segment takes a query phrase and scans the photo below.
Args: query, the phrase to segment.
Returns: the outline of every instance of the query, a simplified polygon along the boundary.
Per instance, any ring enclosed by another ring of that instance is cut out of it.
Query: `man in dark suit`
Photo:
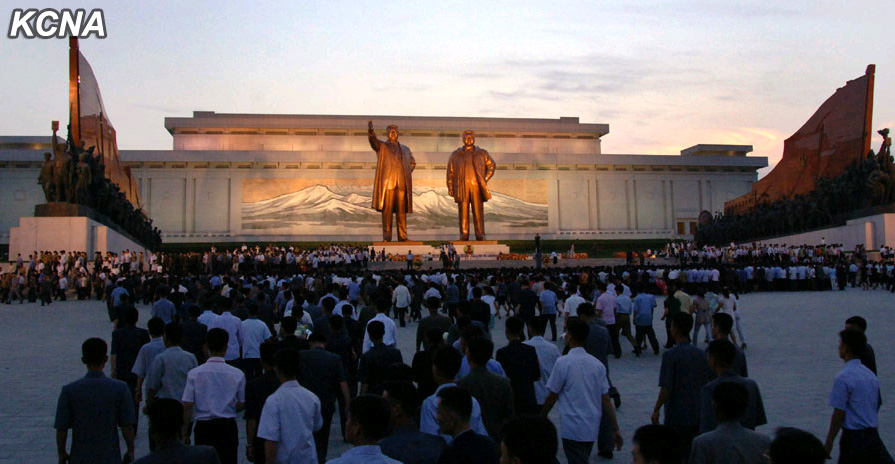
[[[689,458],[690,446],[699,429],[699,393],[704,385],[710,381],[710,369],[704,352],[691,343],[690,336],[694,320],[687,312],[677,312],[671,319],[671,334],[676,346],[663,354],[659,380],[660,390],[651,418],[653,424],[659,423],[660,413],[664,405],[665,417],[665,424],[674,428],[679,434],[684,447],[685,460]]]
[[[521,289],[517,298],[517,302],[519,306],[517,315],[525,322],[535,317],[536,313],[536,309],[539,299],[535,291],[531,289],[529,282],[526,280],[522,280],[521,285]]]
[[[474,145],[475,139],[473,131],[469,130],[463,132],[463,140],[464,146],[457,149],[451,154],[447,166],[447,183],[449,194],[458,205],[460,217],[459,223],[460,229],[460,240],[465,241],[469,239],[469,209],[472,213],[476,240],[485,240],[483,203],[492,198],[486,182],[494,175],[496,164],[488,152]]]
[[[326,350],[339,356],[345,371],[347,381],[350,395],[349,398],[353,398],[357,393],[357,357],[353,343],[346,330],[343,317],[338,315],[333,315],[329,320],[330,333],[326,340]],[[340,428],[344,437],[347,414],[347,403],[341,395],[337,395],[337,399],[339,404],[340,420]]]
[[[507,319],[506,324],[506,336],[509,342],[507,346],[497,350],[496,359],[504,369],[512,384],[512,388],[515,395],[515,411],[520,414],[537,414],[538,408],[534,388],[534,383],[540,380],[540,368],[536,348],[522,343],[524,323],[520,318],[514,316]]]
[[[412,172],[415,167],[416,163],[409,148],[398,142],[398,128],[395,124],[387,127],[388,141],[382,141],[377,138],[374,131],[372,121],[368,121],[368,136],[371,147],[377,154],[377,166],[374,184],[372,207],[382,213],[383,240],[392,241],[392,214],[396,216],[397,235],[399,241],[407,241],[406,214],[412,212]]]
[[[748,393],[744,385],[734,382],[723,382],[717,386],[712,393],[712,403],[718,425],[716,429],[698,436],[693,441],[689,459],[690,464],[728,463],[732,462],[755,463],[765,462],[764,455],[770,446],[771,440],[768,436],[742,427],[737,419],[744,414],[748,401]]]
[[[279,340],[281,349],[292,348],[300,351],[308,349],[309,345],[307,339],[302,337],[298,337],[295,333],[297,329],[297,322],[295,318],[291,316],[287,316],[282,319],[280,329],[281,334]]]
[[[711,334],[713,340],[730,340],[730,334],[733,327],[734,321],[733,317],[723,312],[719,312],[712,315],[712,321]],[[744,352],[738,347],[736,347],[737,352],[731,367],[736,374],[744,378],[748,377],[748,367],[746,358]]]
[[[200,464],[220,464],[220,460],[214,448],[210,446],[186,446],[179,439],[183,421],[183,408],[180,402],[174,399],[163,398],[153,401],[147,408],[150,424],[150,432],[156,444],[155,450],[150,454],[136,461],[135,464],[158,464],[178,462],[186,462]]]
[[[860,356],[861,363],[866,367],[871,370],[874,374],[878,376],[877,370],[877,366],[875,357],[875,353],[871,345],[867,343],[863,352]],[[845,328],[857,330],[866,335],[867,323],[866,319],[860,316],[851,316],[845,322]]]
[[[420,403],[418,394],[412,383],[405,381],[390,381],[385,383],[384,390],[384,397],[388,400],[391,415],[390,426],[392,432],[390,436],[382,439],[378,443],[384,454],[405,464],[436,464],[446,445],[442,437],[421,432],[416,424],[415,415]]]
[[[115,330],[126,326],[125,320],[125,316],[130,309],[136,307],[131,303],[130,296],[126,293],[124,293],[119,296],[119,304],[112,309],[111,312],[112,317],[115,324]]]
[[[493,343],[488,339],[481,337],[475,337],[467,345],[467,357],[470,368],[470,373],[456,382],[458,386],[464,388],[472,394],[480,404],[482,412],[482,420],[487,431],[494,443],[499,443],[502,436],[501,429],[504,422],[515,415],[514,396],[510,380],[506,378],[488,371],[486,365],[493,353]]]
[[[325,350],[325,338],[318,332],[314,332],[309,336],[310,350],[300,351],[301,367],[299,375],[300,384],[316,395],[321,403],[321,412],[323,419],[323,425],[319,431],[314,432],[318,460],[321,464],[326,461],[326,456],[329,443],[330,428],[335,410],[338,395],[342,396],[346,405],[350,398],[346,375],[340,357]]]
[[[415,350],[419,351],[421,345],[422,345],[427,334],[430,329],[439,329],[443,333],[448,331],[452,325],[450,318],[444,316],[439,313],[439,309],[441,305],[441,300],[433,296],[427,299],[426,304],[429,311],[429,315],[420,321],[417,330]]]
[[[552,464],[557,462],[558,442],[556,428],[550,420],[544,417],[534,416],[521,416],[508,422],[505,426],[505,431],[501,449],[501,462],[517,464]]]
[[[732,365],[736,355],[736,346],[728,340],[712,340],[706,350],[708,363],[716,378],[705,384],[700,393],[699,433],[705,433],[714,429],[717,425],[712,404],[712,393],[717,386],[724,382],[734,382],[743,385],[748,393],[748,400],[744,414],[737,419],[742,426],[753,431],[756,427],[767,423],[763,402],[758,385],[754,380],[742,377],[733,372]]]
[[[367,331],[373,346],[360,359],[358,376],[361,383],[361,394],[370,393],[376,395],[380,395],[390,367],[394,364],[404,362],[401,353],[398,349],[383,344],[385,329],[383,322],[373,320],[368,324]]]
[[[428,330],[426,335],[425,350],[417,352],[413,358],[411,366],[414,373],[414,380],[418,387],[418,393],[420,398],[426,398],[434,393],[438,385],[434,378],[433,369],[433,364],[434,354],[441,348],[445,346],[443,337],[444,333],[441,329],[433,328]]]
[[[246,424],[247,447],[246,456],[256,464],[266,464],[266,460],[264,439],[257,436],[258,425],[263,408],[267,398],[279,388],[280,381],[275,370],[275,354],[280,349],[279,342],[275,339],[269,339],[261,344],[259,348],[263,372],[262,376],[252,379],[246,383],[246,401],[244,417]]]
[[[323,313],[320,317],[313,319],[314,331],[322,333],[325,337],[329,335],[329,329],[328,320],[333,314],[336,302],[334,298],[330,297],[324,297],[321,302]]]
[[[122,462],[118,433],[119,428],[127,446],[124,462],[133,460],[136,415],[132,397],[123,382],[105,377],[103,370],[108,360],[107,345],[103,339],[91,338],[82,343],[82,362],[88,367],[86,376],[64,386],[59,396],[54,424],[59,462],[76,464],[85,463],[102,463],[111,464]],[[70,451],[65,451],[69,428],[73,431]]]
[[[198,363],[201,364],[205,362],[206,358],[203,346],[207,332],[207,326],[197,321],[198,316],[200,315],[202,310],[199,306],[195,304],[189,307],[189,312],[186,316],[182,324],[183,332],[183,336],[181,345],[184,350],[193,354],[196,358]]]
[[[134,409],[137,410],[138,406],[136,401],[137,383],[137,376],[131,372],[142,346],[150,341],[148,330],[135,327],[139,317],[138,309],[131,307],[124,313],[124,327],[115,330],[112,335],[110,365],[111,363],[111,378],[121,380],[127,384],[134,399]],[[138,424],[134,423],[134,432],[136,433]]]
[[[448,434],[454,437],[452,444],[440,455],[439,464],[497,464],[499,460],[494,443],[489,437],[475,433],[472,429],[470,423],[470,418],[472,410],[472,397],[468,391],[460,387],[448,387],[441,390],[438,394],[439,401],[437,419],[441,433]]]
[[[470,303],[469,316],[470,314],[471,319],[481,322],[486,333],[490,332],[489,328],[491,319],[490,306],[481,299],[483,292],[482,288],[477,286],[472,289],[473,299]]]

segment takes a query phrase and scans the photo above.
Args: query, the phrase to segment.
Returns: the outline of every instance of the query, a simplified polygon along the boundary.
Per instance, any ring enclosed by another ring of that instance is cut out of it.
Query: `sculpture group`
[[[700,224],[695,237],[697,243],[722,245],[732,242],[742,243],[777,236],[793,234],[827,227],[843,225],[856,215],[866,215],[872,213],[874,208],[895,206],[895,160],[892,156],[889,129],[878,130],[883,139],[877,154],[871,150],[860,162],[856,161],[837,177],[817,179],[817,188],[808,193],[774,201],[761,201],[749,211],[741,214],[717,215]]]
[[[118,186],[109,180],[105,174],[105,167],[102,156],[94,153],[94,146],[86,150],[76,145],[69,136],[66,143],[56,144],[58,123],[53,122],[52,153],[44,152],[44,163],[41,169],[38,182],[42,187],[48,203],[66,203],[86,206],[120,228],[148,248],[154,250],[161,244],[160,231],[152,226],[152,222],[141,209],[135,208]]]
[[[396,225],[398,241],[407,241],[406,215],[412,212],[412,173],[416,164],[411,151],[408,147],[398,142],[398,127],[392,124],[387,127],[387,141],[380,140],[376,137],[372,121],[368,122],[368,137],[373,151],[377,153],[377,164],[373,190],[372,208],[382,213],[383,240],[391,242],[393,218]],[[447,190],[458,205],[460,240],[465,241],[469,239],[469,218],[471,210],[476,240],[485,240],[484,217],[484,203],[491,198],[487,183],[493,175],[496,168],[494,160],[486,150],[476,146],[473,131],[464,131],[463,136],[463,145],[452,153],[447,164]]]

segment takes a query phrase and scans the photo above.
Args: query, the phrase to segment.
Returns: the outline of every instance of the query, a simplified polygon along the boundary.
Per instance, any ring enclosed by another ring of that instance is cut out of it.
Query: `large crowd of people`
[[[355,446],[330,462],[479,463],[554,463],[561,444],[568,463],[586,463],[593,452],[608,459],[632,435],[634,462],[718,463],[725,462],[823,462],[839,433],[842,462],[891,462],[876,430],[879,389],[873,352],[865,340],[866,320],[851,317],[841,333],[840,357],[847,363],[833,383],[831,428],[825,442],[801,430],[780,429],[773,440],[753,430],[766,422],[759,385],[748,377],[746,336],[738,295],[755,290],[831,290],[856,266],[853,286],[892,289],[892,261],[880,263],[883,277],[865,286],[864,263],[855,256],[820,260],[804,246],[806,259],[777,259],[783,252],[746,247],[700,250],[703,257],[668,266],[636,265],[585,268],[371,271],[362,248],[334,247],[310,249],[245,249],[145,256],[128,252],[89,259],[81,252],[38,253],[36,262],[15,263],[13,276],[37,277],[39,285],[51,278],[65,298],[61,282],[71,273],[86,276],[87,285],[74,284],[79,296],[104,301],[113,328],[110,351],[103,339],[88,339],[82,348],[88,376],[65,387],[59,399],[56,424],[59,456],[74,462],[109,462],[121,458],[116,431],[120,428],[127,444],[125,459],[133,459],[140,410],[148,414],[150,454],[138,462],[236,462],[240,451],[252,462],[326,462],[336,411],[341,438]],[[660,387],[650,424],[634,430],[619,430],[615,414],[622,396],[611,380],[610,362],[624,355],[623,342],[638,356],[650,351],[661,356]],[[397,349],[398,331],[416,332],[413,353]],[[151,315],[142,329],[137,303],[151,304]],[[504,324],[506,340],[498,340],[490,333],[497,323]],[[652,327],[657,318],[665,322],[665,333],[657,336]],[[561,434],[546,414],[557,408]],[[246,443],[239,443],[239,425],[245,427]],[[71,449],[66,447],[67,430],[73,429]],[[101,373],[108,361],[112,378]],[[655,296],[666,295],[660,308]]]
[[[247,276],[260,276],[277,281],[297,275],[337,274],[356,275],[370,269],[370,263],[390,259],[384,255],[362,246],[329,245],[306,249],[278,246],[252,247],[244,246],[222,250],[213,248],[204,252],[156,253],[131,252],[96,254],[90,258],[85,252],[65,251],[36,251],[25,259],[20,255],[11,260],[8,272],[0,273],[0,302],[27,301],[48,304],[55,299],[65,299],[70,295],[79,299],[104,298],[119,279],[125,279],[125,285],[138,302],[149,303],[159,282],[168,281],[179,287],[183,279],[214,275],[243,279]],[[846,286],[895,291],[895,249],[884,245],[874,258],[861,248],[846,253],[840,245],[809,245],[759,244],[697,247],[693,242],[670,242],[661,250],[648,250],[640,256],[663,256],[665,264],[653,264],[645,259],[638,264],[632,261],[623,266],[595,266],[569,269],[592,273],[604,281],[611,275],[621,276],[626,282],[638,282],[651,293],[664,291],[665,282],[681,280],[695,291],[698,284],[718,290],[725,286],[738,295],[752,291],[823,290],[844,290]],[[506,300],[509,296],[509,284],[516,274],[498,271],[490,274],[497,280],[493,296]],[[440,257],[428,257],[445,261],[444,270],[459,270],[453,259],[460,259],[455,250],[443,249]],[[539,273],[556,275],[560,270],[534,266]],[[475,271],[475,261],[464,265]]]

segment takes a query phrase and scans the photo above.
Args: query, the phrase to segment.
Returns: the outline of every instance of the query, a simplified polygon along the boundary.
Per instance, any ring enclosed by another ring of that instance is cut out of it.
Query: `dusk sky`
[[[604,154],[672,154],[697,143],[749,144],[774,164],[782,154],[783,140],[797,130],[823,101],[847,81],[863,75],[867,64],[877,64],[872,147],[879,147],[878,128],[895,126],[895,60],[890,29],[891,5],[876,1],[794,1],[774,5],[766,1],[510,2],[251,2],[196,1],[114,2],[98,1],[7,5],[1,11],[6,32],[12,7],[103,8],[109,38],[81,40],[81,47],[99,81],[108,115],[117,130],[121,149],[171,149],[173,141],[162,124],[165,116],[190,116],[194,110],[240,113],[408,115],[558,118],[575,115],[584,123],[608,123],[611,132],[602,139]],[[0,135],[46,135],[53,120],[67,121],[67,40],[7,39],[0,41],[2,72]]]

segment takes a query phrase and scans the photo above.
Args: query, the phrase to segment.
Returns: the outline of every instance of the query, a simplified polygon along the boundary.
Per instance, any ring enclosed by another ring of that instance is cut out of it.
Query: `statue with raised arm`
[[[489,200],[491,196],[487,183],[493,175],[496,168],[495,162],[487,151],[475,145],[475,137],[473,131],[466,130],[463,134],[463,146],[455,150],[451,155],[447,165],[447,185],[448,191],[458,205],[459,217],[460,239],[464,241],[469,239],[469,214],[471,208],[476,240],[480,241],[485,239],[483,203]]]
[[[412,213],[412,172],[416,164],[410,149],[398,142],[398,127],[394,125],[388,125],[387,130],[388,139],[384,141],[378,139],[375,134],[372,121],[368,121],[368,136],[371,147],[377,154],[377,164],[373,189],[372,208],[382,213],[382,221],[383,239],[390,242],[392,238],[392,215],[395,214],[398,241],[407,241],[406,214]]]

